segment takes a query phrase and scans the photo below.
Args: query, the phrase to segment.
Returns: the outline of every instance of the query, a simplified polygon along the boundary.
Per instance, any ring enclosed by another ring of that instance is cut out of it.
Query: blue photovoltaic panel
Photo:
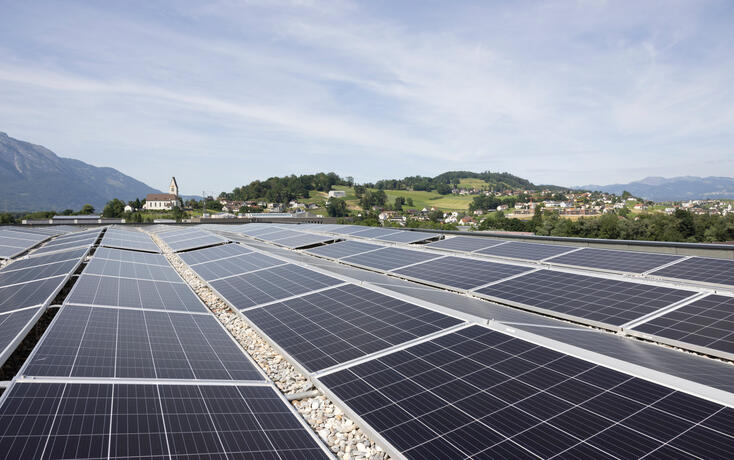
[[[204,458],[209,459],[231,458],[310,459],[329,458],[322,446],[303,425],[289,407],[270,386],[177,385],[75,383],[14,383],[0,409],[0,459],[39,458],[85,458],[134,459]]]
[[[343,235],[348,235],[356,233],[361,232],[374,227],[370,227],[353,225],[341,225],[336,228],[329,230],[329,232],[338,234]]]
[[[0,287],[15,284],[23,283],[61,275],[68,275],[74,270],[79,263],[79,260],[68,260],[59,262],[10,271],[0,271]]]
[[[440,255],[420,251],[390,247],[385,248],[341,259],[344,262],[367,267],[379,270],[387,271],[408,265],[414,264],[441,257]]]
[[[262,376],[213,315],[195,315],[154,311],[88,307],[65,305],[22,372],[26,375],[60,377],[105,377],[151,379],[263,380]]]
[[[395,234],[401,231],[397,229],[388,228],[374,227],[366,227],[362,231],[351,233],[351,235],[366,238],[375,238],[388,235]]]
[[[270,232],[262,234],[258,234],[256,237],[263,240],[268,241],[276,241],[282,239],[300,236],[304,235],[304,233],[286,229],[279,229],[274,232]]]
[[[192,266],[191,269],[204,280],[210,281],[235,275],[247,273],[253,271],[267,268],[278,265],[285,265],[286,262],[260,253],[253,252],[237,256],[203,263]]]
[[[0,313],[6,312],[32,306],[41,305],[52,300],[51,298],[63,284],[67,277],[66,275],[61,275],[56,277],[4,287],[0,287]]]
[[[709,295],[635,327],[634,331],[657,337],[665,341],[674,341],[675,345],[690,349],[703,350],[708,354],[722,356],[730,359],[734,359],[734,297],[718,295]]]
[[[118,249],[100,247],[95,250],[94,257],[96,259],[106,259],[124,262],[132,262],[142,264],[156,265],[169,267],[170,265],[165,256],[158,254],[122,250]]]
[[[473,259],[450,256],[436,259],[402,269],[398,269],[393,273],[435,284],[466,290],[471,289],[496,281],[530,271],[532,268]]]
[[[376,237],[377,240],[389,242],[410,243],[414,243],[428,240],[439,237],[439,234],[415,231],[399,231],[399,232]]]
[[[643,273],[658,267],[672,262],[681,259],[682,256],[663,254],[659,254],[628,251],[623,251],[589,248],[583,248],[579,250],[548,259],[550,263],[624,272]]]
[[[190,266],[198,264],[240,255],[253,252],[249,249],[239,244],[225,244],[221,245],[187,252],[179,254],[179,256],[184,262]]]
[[[728,458],[734,445],[734,409],[478,326],[474,326],[319,378],[323,384],[408,459],[447,458]]]
[[[214,289],[237,309],[241,309],[309,292],[342,283],[341,280],[292,264],[288,264],[267,269],[214,281],[210,283]]]
[[[180,283],[100,276],[83,273],[66,299],[64,303],[88,305],[111,306],[173,311],[200,312],[208,312],[207,308],[185,283]]]
[[[183,282],[183,281],[176,271],[171,266],[162,266],[139,263],[117,261],[106,259],[101,259],[94,257],[87,265],[84,270],[84,274],[92,274],[116,277],[141,279],[158,281]]]
[[[618,327],[690,297],[697,292],[652,285],[548,270],[541,270],[479,289],[475,292],[503,301],[544,311],[552,315],[560,314],[569,319],[593,325],[609,325]]]
[[[578,248],[567,246],[542,244],[511,241],[510,242],[476,251],[477,254],[484,254],[494,256],[530,260],[542,260],[550,257],[559,255],[573,250]]]
[[[85,247],[89,247],[96,241],[97,237],[93,237],[91,238],[85,239],[66,243],[49,246],[44,246],[35,250],[33,253],[34,257],[36,255],[65,250],[74,248]]]
[[[336,238],[331,237],[304,233],[300,235],[274,241],[276,244],[287,247],[292,249],[296,249],[326,242],[334,240]]]
[[[15,341],[23,339],[20,336],[23,331],[32,326],[31,321],[35,323],[34,319],[40,310],[40,306],[35,308],[29,308],[0,315],[0,366],[4,363],[7,358],[14,350],[10,348],[11,344]]]
[[[159,253],[160,249],[148,235],[138,232],[123,231],[111,232],[108,230],[105,234],[101,242],[102,246],[126,249],[143,251],[155,253]]]
[[[441,330],[462,323],[458,319],[354,285],[346,285],[278,303],[245,311],[245,316],[308,370],[313,372],[352,360]]]
[[[723,285],[730,286],[734,286],[734,260],[719,259],[696,257],[693,257],[652,272],[650,275],[679,279]]]
[[[74,249],[42,256],[24,258],[15,260],[10,264],[3,268],[1,272],[7,272],[42,265],[68,260],[78,260],[86,254],[87,250],[85,247],[81,249]]]
[[[428,243],[427,247],[465,252],[471,252],[504,243],[506,241],[479,237],[455,236],[443,239],[436,242]]]
[[[307,249],[306,252],[317,255],[330,258],[337,259],[350,256],[364,252],[382,248],[385,246],[383,246],[357,241],[343,241],[313,248]]]
[[[168,244],[171,249],[176,252],[209,246],[220,244],[226,242],[227,240],[217,235],[207,235],[203,236],[179,241]]]

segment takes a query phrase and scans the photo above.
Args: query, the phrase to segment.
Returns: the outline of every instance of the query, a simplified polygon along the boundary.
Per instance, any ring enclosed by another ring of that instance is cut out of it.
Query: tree
[[[403,206],[406,202],[405,198],[401,196],[399,196],[395,198],[394,203],[394,207],[393,207],[395,211],[402,211]]]
[[[362,199],[361,198],[365,192],[365,186],[361,185],[355,185],[354,188],[354,192],[357,198],[360,199]]]
[[[433,222],[441,222],[443,219],[443,212],[439,210],[433,210],[435,211],[431,211],[428,215],[429,220]]]
[[[172,209],[172,217],[178,222],[180,222],[185,215],[181,208],[175,205]]]
[[[441,183],[442,184],[438,184],[436,188],[436,192],[442,195],[446,195],[451,193],[452,192],[452,188],[451,186],[447,184]]]
[[[4,213],[0,214],[0,224],[11,224],[16,222],[15,218],[12,214],[8,213]]]
[[[79,214],[86,215],[94,214],[95,210],[95,208],[90,204],[86,204],[81,208],[80,212],[81,213]]]
[[[71,209],[65,209],[61,214],[65,216],[68,216],[73,215],[74,211]]]
[[[326,209],[328,216],[333,217],[344,217],[348,215],[347,204],[345,200],[337,198],[332,198],[327,205]]]
[[[412,197],[408,197],[406,203],[406,205],[410,207],[414,207],[414,202]]]
[[[125,203],[120,200],[116,198],[107,203],[103,209],[102,217],[111,218],[115,218],[122,217],[123,213],[124,213]]]

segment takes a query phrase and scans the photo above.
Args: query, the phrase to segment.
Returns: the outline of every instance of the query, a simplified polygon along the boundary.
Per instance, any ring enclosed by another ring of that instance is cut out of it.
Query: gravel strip
[[[313,389],[312,383],[264,340],[216,294],[160,239],[155,234],[149,233],[172,265],[240,344],[274,382],[279,389],[286,395],[307,391]],[[358,426],[324,395],[315,396],[291,402],[307,422],[339,459],[355,459],[386,460],[390,458],[381,448],[372,442]]]

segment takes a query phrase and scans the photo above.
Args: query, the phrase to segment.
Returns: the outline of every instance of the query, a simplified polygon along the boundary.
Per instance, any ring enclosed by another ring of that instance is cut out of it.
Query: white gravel
[[[276,351],[217,295],[159,238],[155,234],[149,233],[159,246],[172,265],[240,344],[274,382],[285,395],[311,390],[313,386],[308,378],[295,369],[281,354]],[[320,395],[292,402],[300,414],[339,459],[356,459],[385,460],[390,458],[381,448],[373,443],[358,426],[324,395]]]

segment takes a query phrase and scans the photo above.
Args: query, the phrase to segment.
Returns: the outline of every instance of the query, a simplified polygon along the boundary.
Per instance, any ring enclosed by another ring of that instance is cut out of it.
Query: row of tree
[[[352,177],[343,178],[332,172],[330,173],[319,173],[311,175],[293,175],[282,177],[272,177],[264,181],[256,180],[247,185],[235,188],[229,193],[222,192],[218,197],[222,199],[246,201],[260,199],[270,202],[285,203],[298,198],[309,198],[311,190],[327,192],[336,185],[352,186],[354,182]]]
[[[685,210],[676,210],[672,215],[653,213],[636,215],[625,212],[626,216],[611,212],[599,217],[583,218],[573,220],[560,217],[558,212],[543,211],[542,208],[537,208],[532,220],[507,219],[502,212],[490,214],[479,226],[479,230],[502,230],[532,232],[538,235],[591,238],[658,241],[689,242],[721,242],[734,240],[734,213],[726,216],[702,214],[694,214]]]

